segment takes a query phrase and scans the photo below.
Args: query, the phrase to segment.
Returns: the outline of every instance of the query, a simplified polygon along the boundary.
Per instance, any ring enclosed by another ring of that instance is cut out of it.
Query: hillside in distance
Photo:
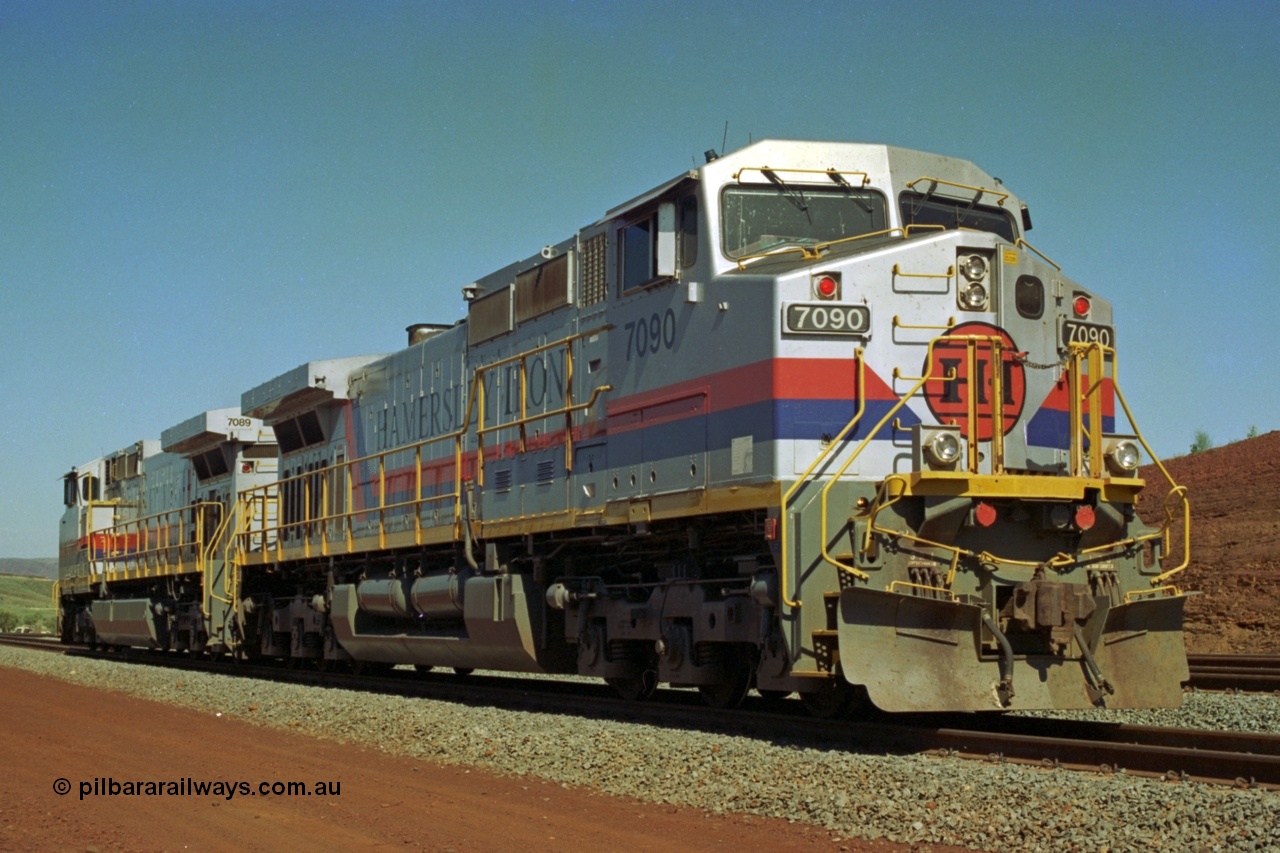
[[[58,560],[55,556],[48,558],[0,558],[0,574],[4,574],[56,579],[58,575]]]
[[[1164,462],[1175,483],[1186,487],[1191,508],[1191,560],[1186,570],[1171,580],[1184,590],[1200,591],[1186,607],[1187,649],[1193,653],[1280,654],[1280,430]],[[1139,515],[1149,524],[1158,524],[1164,516],[1161,506],[1169,486],[1155,465],[1147,465],[1140,472],[1147,485],[1139,503]],[[1180,520],[1177,535],[1168,566],[1175,566],[1182,561]]]

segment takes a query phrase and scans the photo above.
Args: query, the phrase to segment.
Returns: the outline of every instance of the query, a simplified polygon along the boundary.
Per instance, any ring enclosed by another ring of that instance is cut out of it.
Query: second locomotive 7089
[[[614,209],[568,238],[464,288],[467,316],[454,324],[410,327],[410,346],[395,353],[309,361],[244,393],[237,419],[253,436],[182,430],[161,448],[186,460],[187,492],[155,510],[91,484],[104,459],[69,473],[60,600],[67,640],[189,648],[335,665],[419,665],[599,675],[626,696],[644,697],[659,683],[697,687],[711,705],[736,705],[752,687],[767,696],[797,692],[818,714],[838,713],[860,698],[892,711],[1177,706],[1188,670],[1181,631],[1184,596],[1165,560],[1170,533],[1186,536],[1186,500],[1172,483],[1166,516],[1147,526],[1135,514],[1141,441],[1119,391],[1112,308],[1026,241],[1027,208],[998,181],[966,161],[881,145],[766,140],[708,162]],[[208,460],[214,445],[227,461],[215,473]]]

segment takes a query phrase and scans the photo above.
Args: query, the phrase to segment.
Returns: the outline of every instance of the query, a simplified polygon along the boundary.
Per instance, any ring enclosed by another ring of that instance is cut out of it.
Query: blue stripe
[[[1041,407],[1029,421],[1026,432],[1027,445],[1066,450],[1070,448],[1070,416],[1068,412]],[[1115,416],[1104,416],[1102,422],[1102,430],[1107,433],[1113,432],[1115,428]],[[1087,413],[1083,419],[1087,427],[1090,422]]]

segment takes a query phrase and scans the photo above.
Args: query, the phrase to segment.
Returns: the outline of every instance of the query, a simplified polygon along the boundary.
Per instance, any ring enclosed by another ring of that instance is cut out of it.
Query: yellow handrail
[[[876,526],[874,520],[879,510],[874,508],[868,519],[868,536],[872,530],[924,545],[953,552],[953,564],[960,555],[972,556],[983,562],[1017,567],[1034,568],[1045,563],[1060,567],[1107,554],[1114,554],[1149,541],[1162,538],[1167,542],[1175,518],[1176,504],[1181,503],[1183,511],[1183,563],[1152,578],[1149,583],[1156,586],[1185,569],[1190,561],[1190,514],[1186,488],[1177,484],[1152,449],[1140,431],[1119,385],[1117,352],[1113,349],[1097,342],[1085,344],[1071,344],[1067,365],[1068,383],[1071,390],[1071,454],[1070,476],[1100,479],[1104,474],[1101,406],[1093,405],[1089,409],[1096,414],[1089,423],[1090,457],[1087,465],[1080,445],[1083,440],[1083,403],[1101,393],[1105,367],[1108,362],[1112,365],[1112,388],[1136,436],[1171,488],[1164,505],[1165,521],[1158,530],[1085,549],[1075,554],[1059,554],[1047,561],[1029,561],[1000,557],[987,552],[978,553],[926,540],[904,532]],[[1081,372],[1087,358],[1089,387],[1083,388]]]
[[[221,504],[198,501],[186,506],[119,523],[87,533],[85,549],[91,578],[94,562],[102,562],[102,579],[108,582],[120,580],[165,576],[201,572],[203,565],[203,547],[205,543],[205,510]],[[111,563],[122,563],[122,568],[112,567]],[[184,521],[184,514],[190,514],[192,520]],[[88,509],[90,513],[96,502],[91,502]]]
[[[330,554],[330,535],[335,524],[341,522],[348,554],[354,547],[354,518],[371,514],[376,515],[379,547],[387,547],[387,517],[398,510],[414,509],[414,540],[421,545],[425,534],[420,515],[423,506],[453,500],[453,540],[462,538],[464,464],[464,441],[474,434],[476,442],[475,483],[483,486],[485,436],[506,429],[519,429],[521,448],[525,447],[525,428],[530,423],[565,417],[566,470],[572,470],[573,414],[594,407],[601,395],[613,389],[611,385],[596,386],[585,403],[573,403],[573,343],[614,328],[605,324],[473,368],[468,403],[459,429],[423,440],[314,469],[240,493],[241,500],[262,500],[264,509],[260,517],[253,513],[232,537],[243,541],[238,548],[246,552],[246,536],[260,536],[263,548],[273,545],[277,559],[283,559],[284,548],[293,531],[300,531],[303,557],[311,556],[312,542],[318,530],[321,556]],[[545,411],[529,413],[523,402],[527,395],[527,360],[535,355],[562,347],[566,350],[565,404]],[[489,425],[484,375],[512,364],[519,364],[521,408],[519,417]],[[424,449],[452,440],[453,490],[424,496],[426,484],[422,470],[424,462],[442,465],[449,456],[424,454]],[[412,457],[415,469],[409,498],[388,502],[388,463],[392,456]],[[360,466],[376,463],[378,471],[363,485],[377,488],[376,505],[356,508],[352,497]],[[298,513],[287,519],[283,512],[283,495],[292,487],[303,493]],[[345,496],[342,511],[333,511],[328,482],[337,475],[342,477],[341,493]],[[275,524],[269,523],[268,505],[275,508]],[[313,494],[318,494],[319,512],[315,512]]]
[[[861,186],[867,186],[872,182],[868,173],[856,170],[819,169],[763,166],[761,167],[743,167],[732,175],[733,179],[738,183],[742,183],[742,174],[746,172],[774,173],[781,172],[801,174],[820,174],[825,175],[833,179],[847,175],[858,175],[862,176]]]
[[[796,481],[783,495],[780,504],[780,551],[781,555],[780,574],[780,585],[782,600],[787,607],[793,609],[801,607],[801,600],[791,600],[788,588],[788,564],[789,554],[787,545],[788,513],[791,498],[808,480],[811,475],[840,444],[865,413],[866,398],[865,391],[865,366],[862,347],[857,347],[854,354],[857,383],[858,405],[853,417],[845,426],[827,445]]]
[[[1055,262],[1031,244],[1024,239],[1018,238],[1015,243],[1015,247],[1025,247],[1037,255],[1060,272],[1062,268]]]
[[[896,277],[913,278],[945,278],[949,279],[955,275],[955,269],[954,265],[949,266],[945,273],[908,273],[901,270],[900,265],[895,263],[892,269],[892,275]]]
[[[913,231],[947,231],[946,226],[929,224],[914,224],[902,227],[896,227],[815,243],[811,246],[799,245],[782,247],[744,255],[736,259],[737,266],[740,271],[745,269],[747,263],[764,258],[799,252],[803,261],[819,259],[823,250],[833,246],[878,237],[886,237],[898,234],[905,240],[910,238]]]
[[[869,580],[869,575],[853,566],[846,565],[833,557],[828,551],[827,514],[827,503],[830,490],[879,432],[924,385],[927,381],[940,378],[933,376],[930,371],[920,378],[908,393],[900,397],[898,401],[867,434],[863,440],[844,463],[825,484],[819,495],[820,501],[819,511],[820,521],[820,549],[823,561],[862,580]],[[936,338],[929,342],[925,357],[926,363],[931,365],[935,362],[932,357],[935,345],[945,338]],[[949,370],[948,374],[954,378],[954,372]]]
[[[1071,392],[1070,415],[1073,462],[1068,476],[1095,479],[1105,477],[1100,406],[1095,399],[1101,392],[1106,363],[1112,363],[1112,387],[1136,436],[1172,488],[1165,502],[1166,521],[1158,530],[1087,548],[1073,554],[1060,553],[1044,561],[1018,560],[929,540],[909,532],[878,526],[878,514],[901,499],[909,486],[904,475],[892,474],[883,479],[867,515],[861,550],[865,555],[872,551],[876,533],[949,553],[951,566],[946,581],[948,588],[953,583],[961,556],[972,557],[983,563],[1032,569],[1046,564],[1059,567],[1100,559],[1159,538],[1168,540],[1178,503],[1183,510],[1183,563],[1150,579],[1152,586],[1158,586],[1190,564],[1190,514],[1185,487],[1178,486],[1142,436],[1119,386],[1115,351],[1099,343],[1073,344],[1066,365]],[[819,495],[820,545],[822,559],[827,563],[864,581],[870,575],[833,557],[828,550],[828,498],[831,490],[884,426],[930,380],[955,381],[955,370],[943,376],[926,375],[912,378],[916,383],[881,419],[826,482]],[[780,577],[783,602],[790,608],[800,608],[802,599],[791,599],[787,540],[789,501],[831,451],[828,446],[782,498],[782,537]],[[973,375],[977,347],[981,342],[990,345],[993,359],[1001,358],[1005,342],[998,337],[944,335],[930,341],[925,363],[933,365],[933,350],[938,344],[963,342],[966,346],[969,375]],[[992,475],[1004,471],[1002,434],[1003,430],[1002,371],[993,370],[993,411]],[[965,466],[975,475],[978,471],[978,417],[975,394],[970,395],[966,437],[970,450]],[[1089,460],[1083,459],[1084,404],[1090,403],[1089,444]],[[836,440],[840,441],[863,413],[861,402],[859,412]],[[1091,377],[1085,389],[1084,376]],[[859,371],[863,367],[859,350]]]
[[[1010,197],[1010,193],[987,188],[968,185],[928,176],[923,176],[906,184],[906,188],[914,190],[916,184],[926,181],[939,185],[974,191],[984,194],[991,194],[999,197],[996,203],[1000,206]]]
[[[948,318],[945,325],[921,324],[909,324],[901,320],[899,315],[894,315],[892,321],[892,325],[895,329],[900,328],[922,330],[946,330],[956,326],[956,320],[954,316]]]

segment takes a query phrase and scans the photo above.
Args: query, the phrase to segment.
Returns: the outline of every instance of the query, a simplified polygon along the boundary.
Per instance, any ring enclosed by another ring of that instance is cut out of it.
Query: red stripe
[[[765,360],[607,401],[606,410],[612,429],[614,416],[671,401],[704,394],[709,397],[705,413],[720,412],[770,400],[845,400],[857,398],[856,363],[851,359],[816,359],[779,358]],[[867,400],[898,400],[890,386],[868,367],[865,371]]]

